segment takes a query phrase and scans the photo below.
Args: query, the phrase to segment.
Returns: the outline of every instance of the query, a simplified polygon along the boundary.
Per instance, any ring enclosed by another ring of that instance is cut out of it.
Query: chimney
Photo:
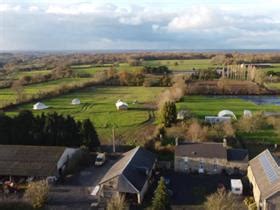
[[[225,137],[223,140],[223,147],[227,148],[225,147],[227,147],[227,139]]]

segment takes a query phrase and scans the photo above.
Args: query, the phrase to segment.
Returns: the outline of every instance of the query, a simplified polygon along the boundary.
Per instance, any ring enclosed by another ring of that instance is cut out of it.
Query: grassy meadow
[[[169,69],[174,71],[191,70],[194,68],[197,69],[208,69],[209,67],[213,67],[213,64],[211,64],[211,60],[209,59],[191,59],[189,60],[159,60],[145,61],[144,64],[147,65],[164,65],[168,66]]]
[[[63,95],[46,100],[41,101],[51,108],[41,111],[37,110],[32,112],[39,114],[43,112],[47,113],[50,112],[55,112],[72,115],[75,119],[80,120],[90,118],[94,124],[100,136],[104,142],[108,141],[111,136],[111,130],[112,126],[116,126],[116,133],[126,136],[129,139],[138,128],[150,119],[149,116],[152,112],[151,107],[154,107],[157,97],[164,88],[152,87],[111,87],[91,87],[68,94]],[[129,110],[125,111],[116,111],[115,103],[119,98],[129,104]],[[10,115],[15,115],[18,111],[23,109],[32,110],[32,103],[20,106],[16,109],[6,113]],[[71,105],[71,100],[78,97],[81,101],[81,105]],[[132,103],[137,99],[137,103]]]
[[[23,87],[23,94],[30,96],[37,94],[39,94],[41,92],[54,90],[59,87],[65,85],[74,84],[78,84],[81,82],[85,82],[90,80],[90,78],[65,78],[61,79],[45,82],[35,84],[26,86]],[[1,107],[6,104],[9,103],[15,102],[16,98],[16,93],[10,88],[4,88],[0,89],[0,107]]]
[[[134,72],[140,71],[143,67],[144,66],[148,65],[149,66],[158,66],[163,65],[167,66],[170,70],[174,71],[191,70],[194,68],[199,69],[206,69],[213,66],[210,61],[212,61],[209,59],[192,59],[188,60],[158,60],[144,61],[142,66],[131,66],[127,63],[121,63],[114,69],[119,70]],[[99,71],[106,70],[112,67],[109,64],[101,67],[95,67],[91,65],[75,65],[71,67],[74,72],[79,73],[84,73],[92,75]]]
[[[256,105],[255,103],[241,99],[235,98],[218,98],[203,96],[185,96],[181,102],[177,103],[177,109],[181,110],[185,109],[190,110],[193,116],[203,120],[206,115],[210,115],[217,116],[218,112],[225,109],[233,111],[238,118],[242,117],[244,109],[250,110],[254,113],[255,112],[265,111],[276,112],[280,112],[280,106],[274,105]],[[270,143],[280,143],[280,139],[278,138],[276,133],[271,129],[266,129],[264,130],[260,130],[254,133],[240,133],[239,136],[245,141],[249,142]]]

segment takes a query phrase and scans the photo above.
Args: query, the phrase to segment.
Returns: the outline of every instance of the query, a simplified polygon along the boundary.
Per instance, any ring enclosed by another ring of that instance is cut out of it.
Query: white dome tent
[[[218,113],[218,117],[231,117],[236,120],[237,119],[235,115],[232,111],[228,110],[223,110]]]
[[[124,102],[119,99],[116,103],[116,106],[117,110],[127,110],[128,108],[128,104]]]
[[[37,103],[33,105],[33,110],[41,110],[46,109],[49,107],[44,104],[40,102],[37,102]]]
[[[72,100],[71,103],[73,105],[78,105],[82,102],[77,98],[76,98]]]

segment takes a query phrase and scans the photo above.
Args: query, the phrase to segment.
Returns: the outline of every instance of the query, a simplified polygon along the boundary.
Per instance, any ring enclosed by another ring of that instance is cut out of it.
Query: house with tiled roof
[[[105,199],[113,197],[114,195],[121,194],[130,199],[136,200],[139,204],[141,203],[149,185],[153,170],[155,168],[156,160],[156,156],[152,153],[138,146],[135,148],[123,154],[122,158],[112,166],[99,183],[100,188]]]
[[[176,172],[184,172],[188,173],[191,172],[195,172],[211,174],[215,174],[220,173],[224,170],[229,173],[238,172],[246,172],[248,165],[248,154],[247,150],[243,149],[238,149],[230,148],[224,143],[207,142],[195,143],[190,142],[178,145],[175,148],[174,167]]]
[[[280,169],[279,164],[276,158],[267,149],[261,153],[250,161],[247,174],[249,180],[252,185],[254,198],[258,209],[269,210],[280,210]]]

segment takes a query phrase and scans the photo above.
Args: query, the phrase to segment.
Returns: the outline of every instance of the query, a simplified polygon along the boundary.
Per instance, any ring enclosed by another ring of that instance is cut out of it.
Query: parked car
[[[98,154],[95,161],[95,166],[102,166],[106,161],[106,157],[105,153],[98,153]]]

